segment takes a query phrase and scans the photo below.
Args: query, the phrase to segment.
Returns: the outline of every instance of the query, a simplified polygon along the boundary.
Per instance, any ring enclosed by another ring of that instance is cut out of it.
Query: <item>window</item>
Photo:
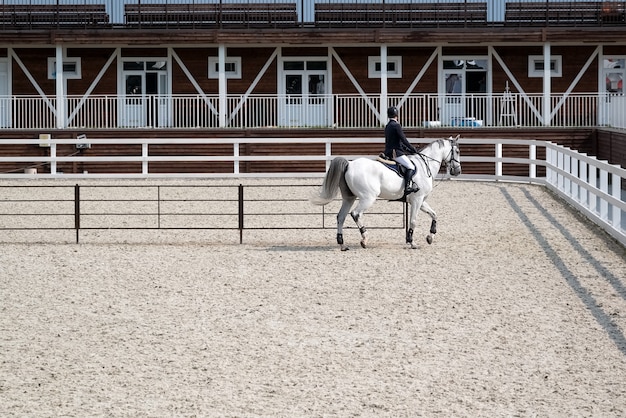
[[[237,79],[241,79],[241,57],[228,57],[225,61],[225,68],[226,78]],[[208,72],[208,78],[213,79],[217,79],[219,75],[219,62],[217,57],[209,57]]]
[[[528,57],[528,77],[532,77],[539,78],[543,77],[544,71],[544,57],[540,55],[534,55]],[[562,77],[562,56],[550,56],[550,69],[552,77]]]
[[[64,58],[63,63],[63,75],[65,79],[81,79],[81,62],[80,58]],[[56,79],[56,57],[48,57],[48,79]]]
[[[388,56],[387,59],[387,78],[402,78],[402,56]],[[380,57],[376,56],[369,56],[368,59],[368,74],[369,78],[380,78],[382,70]]]

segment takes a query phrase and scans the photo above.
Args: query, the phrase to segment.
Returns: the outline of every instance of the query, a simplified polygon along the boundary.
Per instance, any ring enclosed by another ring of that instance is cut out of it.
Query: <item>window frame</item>
[[[82,79],[81,57],[76,57],[72,58],[64,57],[63,60],[63,66],[72,63],[76,66],[74,71],[63,71],[63,75],[64,79]],[[48,79],[56,79],[56,57],[48,57]]]
[[[543,78],[544,74],[544,69],[537,69],[537,63],[541,62],[543,64],[544,60],[544,56],[540,55],[528,55],[528,78]],[[563,67],[561,55],[551,55],[550,58],[550,63],[555,62],[555,68],[551,70],[551,77],[562,77],[562,71]]]
[[[387,64],[391,63],[395,63],[396,71],[391,72],[387,71],[387,78],[402,78],[402,56],[387,56]],[[382,72],[376,70],[376,65],[381,63],[381,56],[368,56],[368,78],[381,78]]]
[[[242,79],[241,57],[228,57],[224,60],[226,65],[231,64],[235,64],[235,71],[226,71],[226,79]],[[219,72],[215,68],[219,63],[218,57],[208,57],[208,79],[217,79],[219,76]]]

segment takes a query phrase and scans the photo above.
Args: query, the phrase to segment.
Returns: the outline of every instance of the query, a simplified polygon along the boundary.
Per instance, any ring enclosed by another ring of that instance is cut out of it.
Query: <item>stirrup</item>
[[[410,186],[405,187],[404,194],[405,196],[411,193],[414,193],[419,191],[421,189],[414,184],[408,185]]]

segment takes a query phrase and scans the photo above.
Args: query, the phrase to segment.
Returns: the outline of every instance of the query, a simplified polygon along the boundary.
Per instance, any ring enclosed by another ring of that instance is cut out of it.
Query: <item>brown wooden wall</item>
[[[626,167],[626,132],[624,131],[604,129],[596,131],[595,144],[595,148],[598,152],[594,154],[600,159],[606,160],[611,164],[621,165],[622,167]]]
[[[543,55],[542,46],[499,46],[494,48],[526,93],[542,93],[543,82],[541,77],[528,78],[528,55]],[[229,56],[242,56],[242,79],[228,79],[228,90],[232,95],[246,92],[255,78],[274,51],[274,47],[228,47]],[[435,47],[402,47],[394,46],[387,49],[390,56],[403,56],[403,77],[388,79],[388,93],[393,94],[405,93],[433,52]],[[106,48],[68,48],[68,57],[81,57],[82,79],[67,79],[69,95],[84,94],[115,49]],[[379,56],[381,50],[376,47],[336,47],[335,50],[365,92],[377,95],[380,91],[380,79],[368,77],[368,56]],[[217,56],[217,47],[175,47],[175,51],[202,89],[209,94],[216,94],[218,90],[218,79],[208,79],[208,58]],[[567,90],[594,50],[595,46],[562,46],[556,45],[551,48],[552,55],[562,55],[564,76],[552,78],[552,93],[561,93]],[[47,78],[47,57],[55,57],[55,48],[16,48],[16,53],[47,95],[56,94],[55,80]],[[332,59],[333,94],[358,94],[357,90],[337,61]],[[196,94],[196,90],[177,62],[173,60],[171,72],[173,94]],[[34,95],[38,93],[15,60],[13,66],[13,95]],[[274,60],[254,90],[254,94],[277,94],[277,65]],[[597,60],[595,60],[574,88],[573,93],[592,93],[597,91]],[[435,60],[415,87],[414,93],[437,93],[437,64]],[[94,90],[94,94],[117,94],[117,66],[114,62]],[[285,47],[282,52],[284,57],[328,57],[328,52],[326,47],[307,47],[293,48]],[[508,80],[511,91],[516,92],[516,88],[497,61],[494,58],[492,76],[493,93],[502,93]],[[153,57],[166,58],[167,48],[122,48],[122,57]],[[488,56],[488,47],[443,47],[442,55]],[[623,54],[623,49],[607,47],[605,53]]]
[[[525,47],[513,46],[504,47],[500,46],[494,48],[526,93],[543,92],[543,77],[528,77],[528,55],[543,55],[543,48],[539,46],[529,46]],[[551,82],[552,93],[563,93],[567,90],[594,51],[595,46],[553,46],[550,51],[553,56],[558,55],[562,56],[563,73],[562,77],[552,77]],[[574,88],[573,93],[584,93],[597,92],[598,88],[597,75],[598,61],[595,59]],[[512,92],[519,92],[498,62],[494,59],[492,67],[493,92],[503,92],[507,81]]]

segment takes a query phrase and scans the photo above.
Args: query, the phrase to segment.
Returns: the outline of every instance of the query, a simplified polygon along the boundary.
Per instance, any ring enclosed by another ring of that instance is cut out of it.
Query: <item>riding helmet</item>
[[[390,107],[389,107],[387,111],[388,117],[389,118],[393,118],[398,116],[398,109],[394,106]]]

